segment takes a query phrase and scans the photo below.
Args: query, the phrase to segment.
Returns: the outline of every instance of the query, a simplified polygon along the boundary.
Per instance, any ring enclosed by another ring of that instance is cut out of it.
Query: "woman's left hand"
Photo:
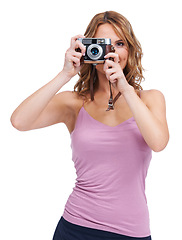
[[[122,63],[120,62],[118,54],[114,53],[108,53],[105,57],[106,60],[104,64],[104,70],[107,78],[117,90],[121,92],[121,93],[126,90],[126,87],[127,89],[129,85],[130,86],[127,81],[124,74],[121,65],[122,67]],[[109,60],[109,58],[113,58],[113,60]]]

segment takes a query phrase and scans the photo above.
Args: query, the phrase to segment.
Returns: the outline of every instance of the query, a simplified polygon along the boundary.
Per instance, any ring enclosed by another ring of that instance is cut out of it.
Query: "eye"
[[[117,47],[121,47],[124,46],[124,42],[121,40],[122,41],[118,41],[116,44]]]

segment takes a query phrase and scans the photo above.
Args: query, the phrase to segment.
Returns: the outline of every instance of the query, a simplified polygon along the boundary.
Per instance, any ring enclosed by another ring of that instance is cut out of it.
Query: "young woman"
[[[36,129],[62,122],[66,125],[70,133],[72,142],[73,159],[77,173],[77,182],[65,206],[64,212],[57,226],[53,240],[73,240],[130,239],[140,239],[147,240],[151,239],[148,209],[145,193],[145,180],[151,157],[151,151],[159,152],[166,147],[169,137],[168,128],[166,120],[165,100],[163,94],[156,90],[142,90],[140,84],[143,77],[141,61],[142,51],[140,44],[136,38],[130,24],[127,19],[117,12],[110,11],[95,15],[88,26],[84,36],[79,35],[72,38],[70,46],[65,55],[65,61],[62,71],[51,81],[27,98],[12,114],[11,121],[14,127],[21,131]],[[94,76],[93,90],[90,96],[90,89],[92,85],[90,81],[93,70],[92,64],[81,64],[80,60],[85,54],[86,48],[77,38],[110,38],[115,51],[107,53],[104,64],[97,64]],[[76,84],[73,92],[67,91],[57,94],[57,92],[78,73],[80,77]],[[114,110],[107,106],[111,91],[114,99]],[[79,47],[80,52],[76,51]]]

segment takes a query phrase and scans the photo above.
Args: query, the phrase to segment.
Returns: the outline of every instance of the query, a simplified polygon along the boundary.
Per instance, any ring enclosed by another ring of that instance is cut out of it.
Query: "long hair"
[[[102,24],[108,23],[111,24],[114,30],[118,36],[123,40],[127,47],[128,51],[128,58],[126,66],[123,71],[124,74],[128,83],[134,87],[134,89],[138,90],[142,89],[141,82],[144,78],[143,73],[143,68],[141,64],[141,59],[143,54],[141,46],[134,33],[131,25],[127,19],[119,13],[112,11],[105,11],[107,12],[100,13],[95,15],[90,22],[85,32],[84,36],[87,38],[92,38],[94,37],[99,26]],[[83,64],[79,73],[79,78],[77,82],[74,87],[74,91],[78,92],[79,95],[84,96],[89,93],[90,87],[90,78],[92,70],[92,64]],[[96,71],[94,82],[94,91],[98,81],[97,73]]]

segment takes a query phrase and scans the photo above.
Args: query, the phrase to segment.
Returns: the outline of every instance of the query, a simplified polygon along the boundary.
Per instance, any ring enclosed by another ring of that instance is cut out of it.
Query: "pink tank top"
[[[82,106],[78,115],[74,131],[71,134],[72,159],[75,167],[77,176],[75,186],[66,203],[63,215],[64,219],[72,223],[83,226],[112,232],[133,237],[145,237],[150,235],[149,216],[145,191],[145,181],[152,154],[151,150],[144,140],[133,117],[114,127],[109,126],[98,121],[91,117]]]

